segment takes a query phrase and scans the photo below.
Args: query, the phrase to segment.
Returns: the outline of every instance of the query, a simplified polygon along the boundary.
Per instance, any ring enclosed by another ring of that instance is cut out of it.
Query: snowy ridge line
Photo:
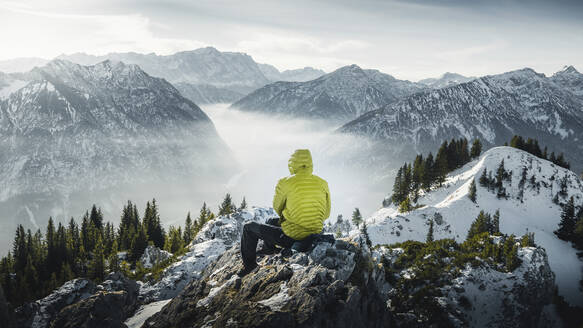
[[[422,207],[407,213],[400,213],[395,205],[380,209],[366,220],[370,237],[374,244],[391,244],[408,240],[425,241],[430,219],[434,222],[434,239],[453,238],[459,242],[465,240],[470,226],[481,210],[492,214],[497,210],[501,211],[500,230],[504,233],[520,236],[528,232],[535,232],[535,242],[546,250],[550,265],[555,274],[559,292],[569,302],[576,305],[583,305],[583,294],[579,289],[579,283],[583,278],[583,264],[571,244],[557,238],[553,232],[558,228],[562,208],[552,200],[556,198],[559,203],[565,203],[570,196],[574,196],[575,204],[581,206],[583,202],[583,182],[575,173],[532,155],[524,151],[508,147],[496,147],[485,152],[480,158],[449,174],[444,186],[420,195],[418,202]],[[496,195],[478,184],[479,177],[484,169],[495,172],[503,159],[506,171],[511,171],[511,181],[503,183],[509,199],[498,199]],[[467,195],[472,178],[477,184],[477,200],[474,204]],[[527,182],[520,188],[520,181],[525,167]],[[562,181],[566,181],[566,196],[560,195]],[[529,182],[533,174],[536,182],[533,186]]]

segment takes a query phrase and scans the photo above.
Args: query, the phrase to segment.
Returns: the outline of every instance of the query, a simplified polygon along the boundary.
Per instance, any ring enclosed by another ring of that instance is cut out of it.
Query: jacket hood
[[[303,173],[307,173],[311,174],[313,170],[313,166],[311,154],[308,149],[297,149],[291,156],[288,162],[288,167],[291,174]]]

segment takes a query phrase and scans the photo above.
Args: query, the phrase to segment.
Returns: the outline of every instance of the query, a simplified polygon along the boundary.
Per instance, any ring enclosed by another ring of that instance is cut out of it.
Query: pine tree
[[[500,233],[500,212],[498,208],[495,213],[492,219],[492,227],[489,233],[496,234]]]
[[[518,267],[519,263],[519,259],[517,254],[518,252],[518,246],[514,244],[511,250],[506,256],[506,268],[511,272],[515,270]]]
[[[435,180],[434,176],[434,162],[432,153],[430,152],[426,159],[424,164],[423,167],[424,171],[423,176],[423,183],[422,183],[424,191],[430,191],[431,187]],[[398,204],[400,203],[395,203]]]
[[[440,149],[436,157],[435,163],[436,169],[435,173],[436,175],[436,181],[440,187],[445,182],[447,174],[449,171],[449,164],[447,158],[447,142],[445,142]]]
[[[561,220],[559,224],[559,228],[555,232],[558,238],[565,240],[570,241],[573,235],[575,228],[576,221],[575,214],[575,210],[574,199],[572,195],[568,202],[564,205],[561,216]]]
[[[399,212],[404,213],[410,212],[412,209],[410,200],[408,197],[399,204]]]
[[[165,249],[171,253],[176,253],[183,249],[184,245],[184,240],[183,242],[181,234],[182,235],[181,231],[173,226],[170,226],[168,235],[166,240]]]
[[[203,205],[200,211],[199,216],[196,220],[194,226],[194,231],[193,238],[194,238],[207,222],[214,218],[214,214],[209,210],[205,202]]]
[[[194,229],[192,221],[190,212],[188,212],[187,215],[185,222],[184,234],[183,238],[184,242],[186,245],[190,244],[194,237]]]
[[[27,259],[29,254],[27,246],[26,235],[24,228],[20,223],[16,230],[15,236],[13,244],[14,264],[14,272],[23,272],[27,263]]]
[[[246,200],[246,199],[244,196],[243,199],[239,207],[239,209],[247,209],[247,205],[248,207]]]
[[[135,262],[139,260],[148,245],[148,237],[146,232],[142,226],[138,227],[138,231],[134,234],[131,242],[128,256],[131,262]]]
[[[492,234],[492,220],[490,215],[482,210],[479,214],[477,218],[473,221],[468,232],[467,240],[471,239],[475,236],[487,232]]]
[[[497,170],[495,184],[494,184],[497,191],[497,198],[506,198],[506,191],[503,185],[503,182],[506,178],[507,173],[506,172],[504,166],[504,160],[503,158],[501,162],[499,165]]]
[[[503,252],[505,263],[506,269],[510,272],[514,271],[518,267],[519,263],[519,259],[517,254],[518,250],[518,246],[516,245],[515,236],[511,235],[506,238],[503,248]]]
[[[161,225],[161,221],[158,212],[157,204],[155,199],[153,199],[152,203],[147,202],[143,220],[143,224],[146,232],[148,236],[148,241],[152,241],[155,246],[161,249],[164,247],[165,239],[165,232]]]
[[[366,243],[369,248],[372,247],[372,242],[371,242],[367,227],[366,222],[362,222],[361,229],[360,227],[360,232],[364,237]]]
[[[398,204],[406,197],[406,192],[404,189],[405,182],[403,166],[398,171],[394,182],[392,199],[393,203]]]
[[[104,247],[103,243],[102,238],[98,235],[94,251],[88,268],[88,272],[89,278],[97,282],[101,282],[105,277],[105,260]]]
[[[120,272],[121,268],[119,259],[118,254],[119,250],[117,240],[115,240],[112,245],[111,250],[111,252],[108,259],[109,261],[109,271],[112,272]]]
[[[91,212],[89,218],[91,223],[93,223],[96,228],[101,231],[103,228],[103,215],[101,211],[101,209],[97,209],[95,203],[92,207]]]
[[[56,239],[56,235],[54,222],[51,216],[49,219],[45,236],[46,236],[47,258],[47,269],[48,273],[55,272],[59,267],[56,262],[57,262]]]
[[[218,215],[221,216],[232,214],[235,211],[236,207],[233,203],[232,200],[231,196],[228,192],[224,197],[223,201],[219,207],[219,210]]]
[[[352,214],[352,222],[357,228],[362,222],[362,216],[360,211],[359,208],[355,208]]]
[[[477,190],[474,179],[472,179],[471,183],[470,183],[468,196],[472,202],[476,203],[477,195]]]
[[[430,220],[429,227],[426,239],[426,242],[429,243],[434,241],[434,225],[433,220]]]
[[[526,234],[522,236],[521,241],[521,246],[524,247],[535,247],[534,234],[534,232],[530,233],[527,228],[527,230]]]
[[[414,194],[414,201],[416,202],[418,198],[418,193],[419,191],[422,187],[424,176],[424,163],[423,156],[421,155],[417,155],[413,165],[412,174],[412,190]]]

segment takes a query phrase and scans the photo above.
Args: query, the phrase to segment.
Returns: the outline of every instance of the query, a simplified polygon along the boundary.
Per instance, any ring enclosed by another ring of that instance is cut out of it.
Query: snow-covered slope
[[[425,79],[418,81],[418,82],[429,86],[433,88],[441,88],[456,85],[462,83],[468,82],[476,78],[474,77],[466,77],[462,75],[455,73],[447,72],[438,78],[431,78]]]
[[[500,229],[503,233],[520,236],[527,232],[534,232],[536,243],[546,249],[551,267],[555,273],[560,294],[573,304],[583,305],[583,295],[579,283],[583,276],[583,263],[577,256],[577,251],[568,243],[557,238],[554,234],[560,220],[561,207],[552,201],[558,193],[558,200],[562,203],[566,202],[567,197],[574,196],[576,205],[583,205],[583,181],[574,173],[520,150],[508,147],[497,147],[489,150],[478,159],[468,164],[449,175],[444,186],[421,196],[417,202],[423,207],[408,213],[400,213],[394,205],[379,210],[366,220],[371,240],[375,244],[390,244],[407,240],[425,241],[430,220],[434,221],[434,239],[453,238],[459,241],[465,240],[470,226],[481,210],[494,214],[497,209],[501,212]],[[512,172],[511,182],[504,182],[509,199],[498,199],[495,194],[479,185],[478,180],[484,169],[495,172],[502,160],[504,159],[505,169]],[[468,197],[468,189],[472,180],[476,180],[477,190],[477,201],[475,205]],[[560,196],[561,182],[564,178],[567,184],[566,196]],[[526,181],[521,183],[524,168]],[[536,182],[533,186],[530,180],[533,176]]]
[[[61,60],[55,60],[43,67],[18,75],[0,93],[4,95],[0,102],[0,193],[1,254],[5,251],[16,225],[22,223],[34,229],[44,225],[49,216],[67,219],[72,215],[77,215],[92,202],[100,202],[113,196],[107,191],[104,196],[98,192],[112,188],[121,193],[123,186],[136,187],[140,184],[191,179],[209,174],[220,168],[207,166],[211,162],[229,165],[230,153],[217,133],[212,122],[200,108],[185,98],[169,83],[162,79],[151,77],[137,66],[107,61],[91,66],[83,66]],[[196,159],[206,155],[205,162]],[[71,210],[69,215],[59,208]],[[2,93],[9,87],[11,92]]]
[[[570,89],[557,82],[557,78],[549,78],[528,68],[481,78],[454,86],[417,93],[404,99],[362,116],[342,127],[340,132],[370,137],[389,150],[396,145],[403,146],[411,155],[411,148],[423,154],[438,148],[445,139],[465,137],[469,140],[479,138],[486,147],[503,144],[508,141],[516,134],[528,137],[536,137],[540,143],[556,151],[563,152],[577,171],[583,169],[583,119],[583,101],[571,89],[583,91],[580,86],[573,84]],[[405,160],[410,160],[404,151]]]
[[[301,117],[322,118],[338,122],[344,122],[426,88],[425,85],[400,80],[376,70],[364,70],[356,65],[349,65],[311,81],[303,82],[278,82],[259,89],[232,105],[233,108],[250,111],[258,111],[273,114],[281,114]]]

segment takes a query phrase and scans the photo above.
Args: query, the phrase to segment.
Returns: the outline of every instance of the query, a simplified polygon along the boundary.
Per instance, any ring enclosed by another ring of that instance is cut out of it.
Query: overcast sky
[[[248,53],[257,61],[271,64],[282,70],[310,66],[330,71],[347,64],[355,63],[366,68],[375,68],[400,78],[415,80],[437,76],[447,71],[476,76],[529,67],[549,75],[568,63],[583,71],[583,1],[497,0],[481,1],[449,0],[386,1],[378,0],[357,1],[329,0],[260,1],[182,0],[157,1],[147,0],[72,0],[8,1],[0,0],[0,60],[18,57],[38,57],[51,58],[63,53],[83,52],[94,54],[131,51],[164,54],[206,46],[213,46],[222,51],[236,51]]]

